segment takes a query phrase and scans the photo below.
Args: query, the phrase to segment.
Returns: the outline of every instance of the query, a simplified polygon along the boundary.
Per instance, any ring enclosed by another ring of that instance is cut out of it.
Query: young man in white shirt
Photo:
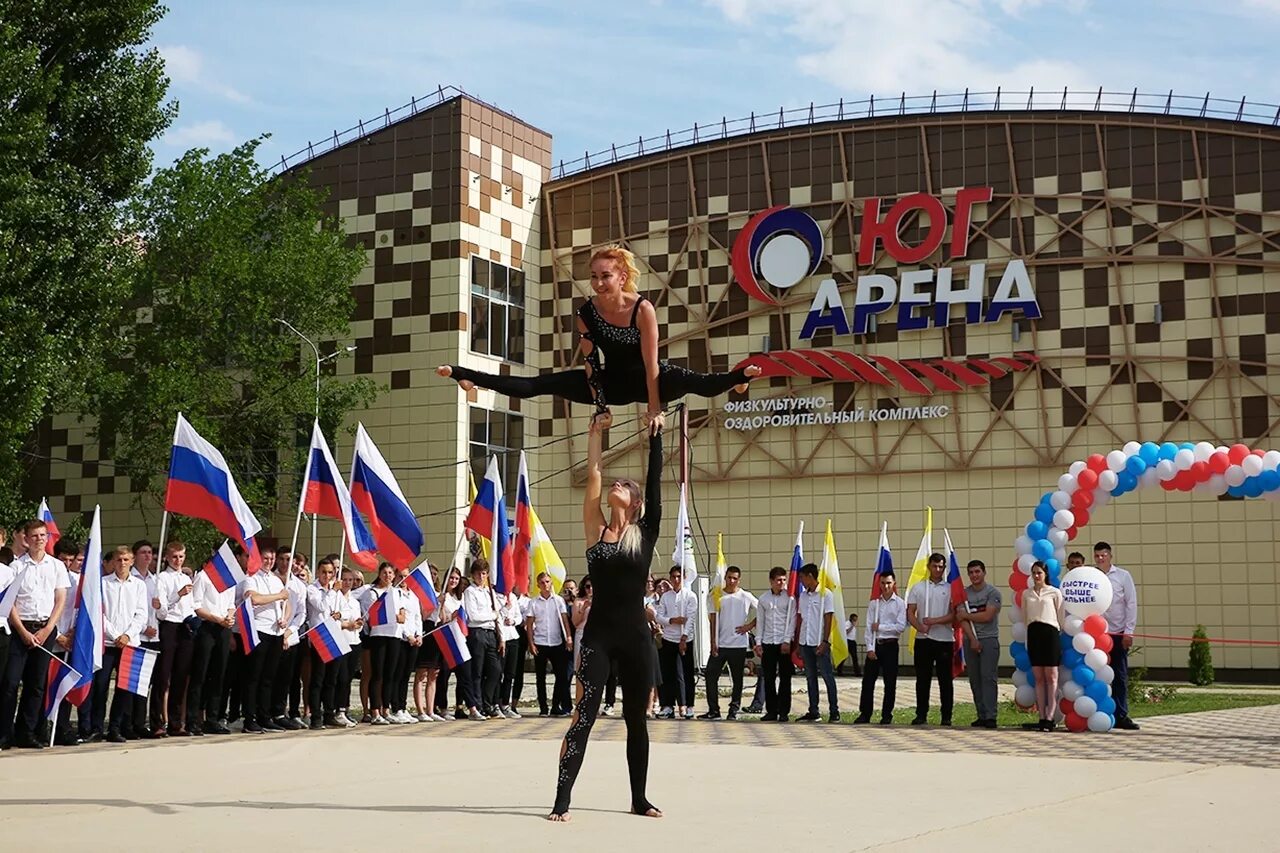
[[[524,652],[520,635],[520,627],[523,621],[521,596],[510,590],[505,596],[499,596],[498,629],[505,648],[502,660],[502,673],[500,681],[498,705],[500,714],[509,719],[517,719],[521,716],[515,706],[519,698],[516,690],[517,676],[523,668]]]
[[[243,676],[241,702],[244,720],[243,733],[279,732],[285,730],[273,721],[271,714],[272,687],[282,648],[282,636],[289,623],[289,593],[276,573],[264,568],[247,577],[239,587],[238,596],[241,600],[248,599],[252,605],[254,625],[258,636],[258,644],[241,663]]]
[[[194,578],[192,594],[196,616],[201,620],[195,638],[186,704],[187,730],[192,736],[229,734],[231,729],[219,721],[223,681],[230,653],[230,641],[234,625],[236,589],[232,586],[219,593],[206,568],[202,570]],[[239,543],[231,543],[230,547],[241,571],[247,573],[247,556]]]
[[[896,701],[896,686],[899,662],[899,637],[907,627],[906,604],[897,594],[896,578],[891,571],[879,575],[879,596],[868,605],[865,642],[867,651],[861,691],[859,715],[854,724],[869,724],[873,713],[875,683],[878,676],[884,680],[884,694],[881,710],[880,725],[891,725]]]
[[[802,567],[799,573],[802,586],[798,602],[799,642],[801,657],[804,663],[809,699],[809,711],[797,719],[801,722],[820,721],[821,716],[818,710],[818,679],[820,674],[826,687],[829,713],[828,722],[839,723],[838,697],[831,658],[829,641],[834,615],[834,597],[830,589],[822,592],[817,591],[819,570],[815,564],[810,563]]]
[[[490,567],[487,559],[479,558],[472,562],[470,573],[472,582],[463,593],[462,602],[468,621],[468,645],[471,656],[471,698],[475,705],[469,709],[469,718],[474,721],[502,717],[497,705],[501,676],[501,661],[505,653],[505,642],[497,632],[498,612],[496,596],[490,585]]]
[[[688,719],[693,718],[694,681],[693,639],[697,621],[698,601],[692,591],[683,587],[683,569],[673,565],[669,571],[670,590],[662,594],[655,612],[655,619],[661,630],[662,643],[659,649],[659,659],[662,678],[662,707],[657,717],[667,719],[677,717]]]
[[[335,704],[338,709],[334,721],[341,727],[348,728],[355,727],[356,723],[349,718],[351,687],[361,655],[364,622],[360,601],[355,591],[363,584],[363,575],[356,570],[348,567],[341,570],[339,609],[342,619],[341,624],[351,651],[341,659],[335,689]]]
[[[306,642],[306,653],[310,658],[311,676],[308,694],[311,730],[319,730],[328,727],[346,727],[337,721],[336,688],[341,667],[341,658],[335,659],[326,663],[320,656],[313,643]],[[331,560],[323,559],[316,565],[316,583],[307,589],[306,602],[306,620],[311,629],[329,619],[343,629],[342,595],[336,582],[336,569]]]
[[[186,556],[185,544],[175,540],[167,543],[163,549],[163,568],[156,580],[157,612],[161,655],[155,666],[156,676],[150,696],[153,737],[188,736],[182,714],[182,706],[186,693],[194,644],[193,622],[187,620],[195,616],[192,581],[183,570]]]
[[[102,667],[94,676],[92,692],[92,716],[94,734],[102,733],[106,724],[106,741],[113,743],[126,743],[125,733],[131,725],[130,717],[133,705],[133,695],[116,687],[108,722],[107,707],[108,690],[115,684],[123,648],[139,646],[141,633],[146,623],[148,605],[146,587],[143,581],[131,575],[133,552],[128,546],[120,546],[111,553],[106,563],[102,589],[104,645]]]
[[[928,559],[928,578],[915,584],[908,592],[907,605],[907,620],[917,632],[913,653],[916,676],[916,713],[911,725],[924,725],[927,721],[932,678],[936,675],[939,685],[941,725],[950,727],[952,718],[953,696],[952,659],[954,653],[953,612],[951,601],[951,586],[944,580],[946,560],[942,554],[934,553]]]
[[[855,677],[862,677],[861,661],[858,652],[859,618],[857,612],[850,612],[844,623],[844,632],[848,650],[848,657],[842,661],[837,668],[836,674],[842,676],[846,663],[850,666]]]
[[[306,556],[300,553],[295,554],[286,546],[277,549],[276,571],[289,596],[290,607],[288,623],[282,635],[281,652],[273,681],[271,710],[274,724],[285,730],[297,731],[306,728],[300,716],[301,692],[301,669],[305,651],[301,646],[300,639],[306,619],[306,603],[307,585],[299,574],[306,574]]]
[[[754,626],[757,643],[755,651],[761,658],[764,686],[764,713],[761,722],[788,722],[792,700],[791,685],[794,668],[791,658],[791,643],[795,636],[796,604],[787,593],[787,570],[781,567],[774,567],[769,574],[770,590],[759,598]]]
[[[0,746],[40,749],[45,745],[37,738],[49,666],[48,655],[34,649],[37,645],[51,653],[56,649],[57,624],[70,594],[66,567],[60,560],[45,552],[48,535],[45,523],[34,519],[23,525],[27,552],[16,558],[13,567],[18,588],[8,620],[12,631],[8,657],[0,685]],[[22,690],[21,705],[18,701],[19,686]]]
[[[66,661],[69,655],[78,606],[79,586],[84,557],[78,544],[63,536],[54,544],[53,555],[66,566],[68,585],[68,599],[57,624],[56,653],[59,658]],[[78,712],[80,716],[78,731],[70,722],[72,704],[64,699],[57,710],[54,743],[59,746],[75,746],[91,738],[89,714],[91,710],[91,696],[89,701],[82,705]]]
[[[728,666],[731,676],[732,692],[727,715],[727,720],[737,720],[743,692],[743,676],[748,650],[750,622],[747,617],[757,605],[757,599],[749,592],[740,588],[741,568],[730,565],[725,572],[724,587],[717,607],[709,613],[711,644],[711,656],[708,662],[707,683],[708,711],[698,717],[711,721],[721,719],[719,707],[719,679],[724,667]]]
[[[536,689],[541,717],[562,716],[570,714],[570,691],[565,662],[572,649],[572,635],[568,628],[567,607],[563,597],[552,593],[552,580],[548,573],[542,571],[537,578],[538,594],[529,600],[526,630],[534,660]],[[554,686],[549,708],[546,687],[546,669],[549,664],[554,676]]]
[[[1126,570],[1112,563],[1112,549],[1108,542],[1100,541],[1094,545],[1094,565],[1106,575],[1112,584],[1113,596],[1111,606],[1103,613],[1107,623],[1107,632],[1111,635],[1113,647],[1110,653],[1110,662],[1115,674],[1110,693],[1116,704],[1116,721],[1115,728],[1125,730],[1139,730],[1139,725],[1128,716],[1128,653],[1131,647],[1136,626],[1138,604],[1135,584],[1132,575]]]
[[[159,602],[156,596],[157,572],[153,570],[155,562],[155,550],[153,544],[144,539],[133,543],[134,563],[132,575],[142,581],[147,591],[147,620],[142,632],[140,644],[143,648],[160,653],[158,611]],[[154,729],[149,725],[148,697],[136,695],[132,697],[131,727],[132,734],[126,732],[125,736],[132,739],[151,738]],[[152,670],[151,689],[155,689],[156,669]]]

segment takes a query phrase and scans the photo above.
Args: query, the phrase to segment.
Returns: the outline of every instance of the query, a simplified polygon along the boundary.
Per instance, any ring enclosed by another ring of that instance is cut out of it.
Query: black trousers
[[[221,708],[222,685],[230,652],[230,628],[210,622],[203,622],[196,634],[187,695],[186,719],[188,726],[202,722],[211,723],[218,719]]]
[[[274,717],[290,716],[295,717],[299,716],[301,685],[301,665],[304,658],[303,643],[298,643],[286,650],[282,649],[272,690],[270,710]]]
[[[183,623],[162,621],[158,624],[161,655],[155,666],[156,677],[151,689],[150,703],[151,711],[151,724],[154,730],[164,724],[166,707],[169,726],[178,727],[183,723],[182,705],[186,695],[194,647],[194,639]]]
[[[400,664],[401,650],[404,643],[396,637],[378,636],[370,636],[364,641],[370,652],[369,705],[372,710],[392,709],[394,701],[394,691]]]
[[[537,646],[537,653],[534,657],[535,680],[540,713],[569,713],[571,708],[570,678],[565,674],[570,655],[564,644],[545,646]],[[554,676],[554,683],[550,706],[548,707],[546,684],[546,669],[549,664]]]
[[[337,709],[345,712],[349,709],[352,684],[358,669],[362,645],[358,644],[352,646],[352,651],[338,660],[339,668],[336,679],[334,703]]]
[[[240,716],[242,677],[242,671],[245,661],[245,656],[241,650],[239,634],[233,631],[230,634],[229,649],[222,681],[222,688],[218,699],[217,712],[217,719],[238,719]]]
[[[471,681],[470,668],[471,662],[467,661],[452,669],[445,667],[443,662],[437,678],[437,687],[435,701],[435,712],[443,716],[449,711],[450,707],[448,700],[448,689],[451,675],[455,685],[455,698],[454,707],[469,707],[475,704],[470,698],[469,692]]]
[[[137,737],[148,733],[149,729],[148,723],[149,719],[149,698],[132,693],[131,698],[132,703],[131,724]],[[155,696],[160,661],[158,659],[152,671],[149,689],[149,696]],[[153,640],[143,640],[140,644],[142,648],[160,653],[161,649],[158,639]]]
[[[846,639],[849,653],[847,658],[841,662],[837,668],[837,675],[843,675],[843,670],[846,665],[850,666],[854,675],[859,677],[863,674],[860,661],[858,655],[856,639]]]
[[[514,699],[519,699],[516,690],[517,678],[522,678],[524,650],[521,637],[506,641],[505,651],[502,657],[502,672],[500,682],[498,702],[500,707],[511,707]]]
[[[936,675],[939,685],[941,720],[944,724],[949,724],[952,718],[953,700],[952,658],[954,651],[954,642],[932,640],[918,636],[915,642],[914,653],[914,664],[916,672],[916,719],[926,719],[929,707],[932,677]]]
[[[308,701],[312,723],[322,722],[324,718],[330,717],[336,713],[338,706],[335,693],[344,658],[338,658],[326,663],[315,649],[309,646],[309,653],[311,657],[311,676],[308,694]]]
[[[123,733],[130,724],[134,695],[117,687],[111,702],[109,721],[107,717],[107,703],[109,691],[115,683],[119,668],[122,650],[109,643],[103,650],[102,668],[94,676],[92,692],[92,706],[91,715],[93,732]]]
[[[32,739],[40,729],[41,715],[48,674],[50,656],[28,646],[15,635],[10,640],[0,695],[0,740],[7,742]],[[56,648],[56,630],[53,630],[42,648],[51,652]],[[34,633],[42,628],[42,623],[26,623],[28,631]],[[19,703],[19,687],[21,687],[21,699]]]
[[[498,635],[493,629],[471,628],[467,638],[467,642],[471,656],[471,675],[470,696],[474,707],[487,714],[497,706],[501,679],[502,667],[498,652]]]
[[[522,696],[525,676],[525,664],[528,647],[528,637],[526,629],[522,625],[516,627],[519,635],[518,644],[518,659],[519,663],[516,668],[511,695],[511,702],[513,706],[518,703]]]
[[[410,681],[413,675],[419,647],[410,645],[407,640],[400,640],[400,654],[393,676],[391,692],[392,710],[396,712],[407,710],[408,694]]]
[[[660,701],[663,707],[685,706],[691,707],[694,700],[694,667],[692,643],[686,643],[686,652],[681,655],[678,642],[664,639],[659,649],[663,696]]]
[[[586,404],[595,402],[585,368],[558,372],[546,372],[530,377],[490,374],[452,365],[452,378],[459,381],[468,380],[481,387],[491,389],[508,396],[522,399],[551,395]],[[662,402],[670,402],[689,394],[707,397],[715,397],[748,380],[743,369],[724,373],[701,374],[663,360],[659,366],[659,395]],[[638,370],[603,370],[595,378],[608,405],[643,403],[647,400],[643,367]]]
[[[896,702],[896,690],[899,662],[899,642],[896,638],[876,641],[874,658],[868,656],[865,663],[862,681],[859,716],[869,721],[873,713],[875,684],[878,677],[883,678],[884,686],[881,719],[891,721]]]
[[[732,693],[729,705],[729,712],[734,713],[740,709],[743,690],[743,677],[748,648],[719,648],[718,653],[709,659],[707,670],[707,698],[709,712],[719,713],[719,679],[725,666],[729,668],[732,685]]]
[[[794,673],[794,665],[790,653],[784,654],[781,650],[781,644],[762,644],[762,663],[764,690],[764,704],[766,713],[780,716],[788,716],[791,710],[792,694],[791,684]]]
[[[252,720],[260,724],[271,719],[272,688],[276,677],[282,648],[281,636],[259,633],[259,643],[242,663],[243,680],[241,694],[242,713],[246,723]]]

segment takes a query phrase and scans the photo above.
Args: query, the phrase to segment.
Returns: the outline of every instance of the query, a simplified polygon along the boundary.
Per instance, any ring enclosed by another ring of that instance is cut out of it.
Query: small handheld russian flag
[[[44,719],[52,719],[56,713],[58,708],[71,690],[81,678],[80,673],[69,666],[59,658],[51,657],[49,663],[43,710]]]
[[[116,684],[117,688],[144,697],[149,695],[152,673],[160,652],[137,647],[126,647],[121,652],[119,668]]]
[[[215,589],[220,593],[236,586],[245,579],[245,573],[240,569],[237,559],[231,550],[228,540],[224,541],[218,550],[205,565],[204,569]]]
[[[386,592],[379,596],[371,606],[368,613],[368,623],[371,627],[384,625],[392,623],[398,610],[394,602],[395,591],[394,587],[389,587]]]
[[[259,639],[256,627],[254,623],[254,609],[251,601],[247,595],[236,610],[235,618],[236,622],[236,630],[241,640],[242,652],[247,655],[259,645]]]
[[[465,611],[459,609],[459,618],[448,623],[432,632],[432,636],[439,647],[444,661],[451,670],[472,658],[466,642],[467,632]]]
[[[326,617],[309,631],[310,640],[313,647],[324,662],[328,663],[340,658],[351,651],[351,647],[338,623],[331,618]]]
[[[403,583],[404,588],[416,596],[420,604],[423,618],[434,612],[438,605],[438,597],[436,591],[429,575],[422,565],[407,576]]]
[[[48,535],[46,549],[49,553],[53,553],[54,547],[61,537],[61,533],[54,517],[47,503],[47,498],[42,498],[38,513],[38,519],[45,524]]]

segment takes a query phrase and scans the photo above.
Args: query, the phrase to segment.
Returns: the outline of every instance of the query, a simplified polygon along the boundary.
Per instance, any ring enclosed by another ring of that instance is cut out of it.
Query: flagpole
[[[77,677],[77,682],[84,677],[66,662],[47,649],[42,645],[36,644],[34,647],[43,651],[53,659],[58,661]],[[57,710],[55,707],[54,717],[50,722],[50,732],[49,747],[52,748],[56,737],[57,725],[56,719],[57,715]],[[59,701],[59,706],[65,699]]]
[[[162,561],[161,568],[163,568],[164,551],[166,543],[166,539],[169,513],[167,509],[163,512],[162,519],[162,525],[160,534],[159,551],[159,555]],[[152,571],[156,571],[153,567]]]

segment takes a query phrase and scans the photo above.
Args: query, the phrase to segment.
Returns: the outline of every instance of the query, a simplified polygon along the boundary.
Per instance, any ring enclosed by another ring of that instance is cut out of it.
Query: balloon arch
[[[1100,571],[1090,566],[1079,567],[1060,578],[1066,555],[1066,546],[1090,520],[1091,512],[1139,486],[1158,485],[1167,491],[1197,492],[1220,496],[1280,498],[1280,451],[1254,450],[1241,443],[1226,448],[1208,443],[1128,443],[1122,448],[1074,462],[1059,479],[1057,490],[1043,495],[1023,533],[1014,542],[1016,557],[1009,581],[1016,603],[1009,610],[1012,623],[1010,652],[1014,661],[1015,703],[1024,710],[1035,706],[1035,684],[1025,643],[1027,630],[1021,606],[1033,563],[1044,561],[1049,584],[1063,588],[1067,617],[1061,634],[1063,653],[1059,676],[1059,708],[1069,731],[1108,731],[1114,727],[1116,703],[1110,693],[1114,675],[1109,656],[1113,642],[1102,614],[1112,601],[1112,587]]]

